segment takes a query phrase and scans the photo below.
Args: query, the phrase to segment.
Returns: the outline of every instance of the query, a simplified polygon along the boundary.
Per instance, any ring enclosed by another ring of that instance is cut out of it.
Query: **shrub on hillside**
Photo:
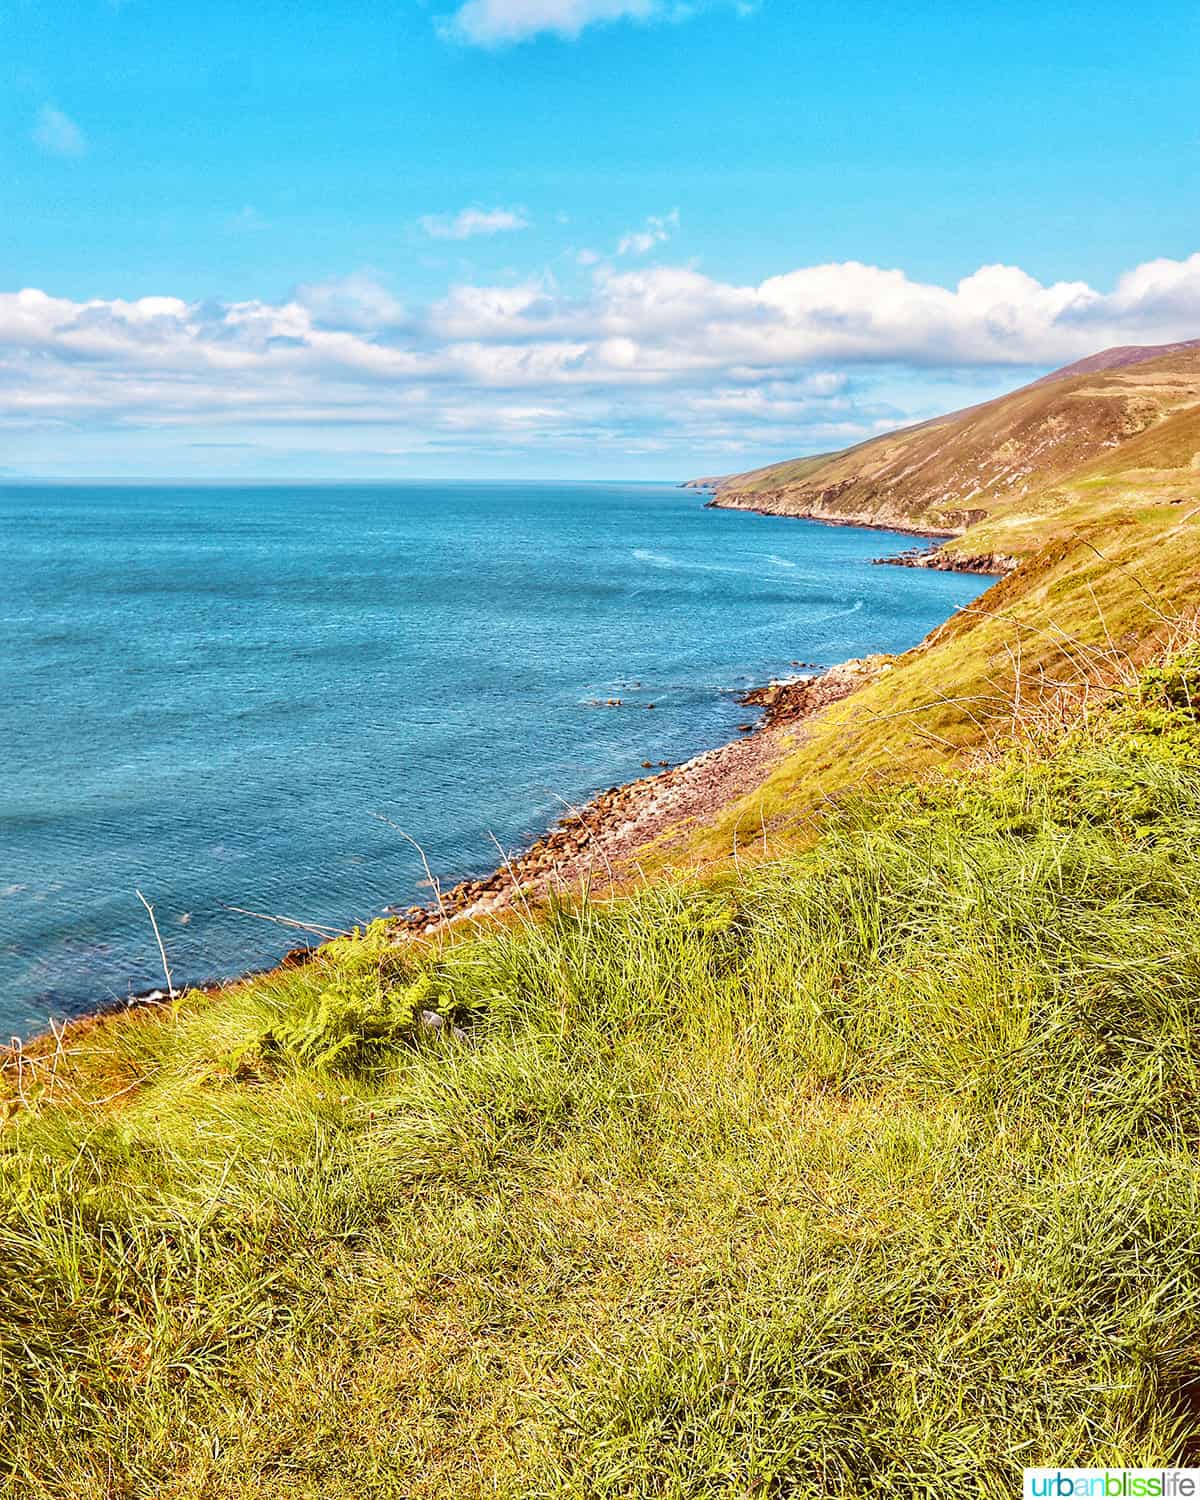
[[[428,1019],[432,1015],[444,1026],[454,1014],[453,998],[446,983],[430,972],[408,975],[406,957],[385,920],[376,920],[363,931],[357,930],[324,946],[318,961],[328,979],[304,1006],[278,1019],[257,1040],[265,1055],[287,1055],[308,1066],[326,1070],[363,1071],[379,1063],[393,1048],[413,1038],[420,1029],[437,1030],[439,1024]]]

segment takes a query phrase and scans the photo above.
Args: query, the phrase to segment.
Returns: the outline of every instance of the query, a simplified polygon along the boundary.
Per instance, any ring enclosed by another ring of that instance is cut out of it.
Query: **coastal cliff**
[[[902,500],[880,489],[847,480],[822,487],[783,486],[777,489],[763,488],[739,490],[736,480],[719,489],[708,503],[709,508],[742,510],[769,515],[785,515],[832,524],[893,531],[904,531],[932,538],[958,537],[972,524],[986,517],[986,510],[960,512],[940,510],[935,514],[916,512]],[[844,498],[852,488],[856,491],[853,503],[847,504]]]
[[[1044,514],[1056,484],[1200,400],[1200,340],[1158,349],[1117,349],[1070,367],[996,400],[869,440],[842,451],[779,463],[741,474],[690,482],[697,488],[713,490],[713,506],[956,538],[988,517],[1013,514],[1031,507],[1034,515]]]

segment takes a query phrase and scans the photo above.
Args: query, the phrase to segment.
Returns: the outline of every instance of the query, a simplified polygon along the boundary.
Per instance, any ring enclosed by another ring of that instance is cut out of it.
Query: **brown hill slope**
[[[1200,340],[1134,359],[1132,349],[1111,350],[1093,358],[1112,361],[1110,367],[1067,370],[987,403],[875,438],[840,452],[773,465],[720,481],[713,504],[846,523],[955,535],[984,520],[1010,514],[1036,497],[1043,516],[1045,498],[1062,480],[1151,429],[1175,413],[1200,403]]]
[[[1126,367],[1175,354],[1200,349],[1200,339],[1153,346],[1116,346],[1084,358],[1041,377],[1035,384],[1044,384],[1072,376]]]

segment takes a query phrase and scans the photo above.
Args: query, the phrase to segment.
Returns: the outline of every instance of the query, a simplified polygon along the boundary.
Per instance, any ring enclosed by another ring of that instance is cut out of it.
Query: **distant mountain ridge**
[[[994,400],[870,439],[844,450],[778,463],[737,475],[690,481],[691,486],[715,490],[713,505],[954,537],[987,518],[1007,513],[1182,410],[1200,405],[1200,339],[1153,347],[1122,346],[1100,352]]]
[[[1047,374],[1032,384],[1039,385],[1078,375],[1093,373],[1105,370],[1124,368],[1173,354],[1200,349],[1200,338],[1155,346],[1116,346],[1084,358]]]

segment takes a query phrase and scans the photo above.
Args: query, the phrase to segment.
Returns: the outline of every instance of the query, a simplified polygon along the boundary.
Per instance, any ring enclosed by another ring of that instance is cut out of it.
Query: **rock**
[[[446,1019],[437,1013],[427,1010],[421,1010],[417,1024],[420,1029],[439,1033],[447,1031],[455,1040],[462,1041],[467,1040],[467,1033],[461,1028],[455,1025],[451,1026],[447,1023]]]
[[[873,564],[918,568],[996,576],[1006,575],[1019,567],[1019,560],[1002,554],[989,554],[971,555],[947,551],[941,546],[926,548],[913,548],[892,556],[873,558]]]

